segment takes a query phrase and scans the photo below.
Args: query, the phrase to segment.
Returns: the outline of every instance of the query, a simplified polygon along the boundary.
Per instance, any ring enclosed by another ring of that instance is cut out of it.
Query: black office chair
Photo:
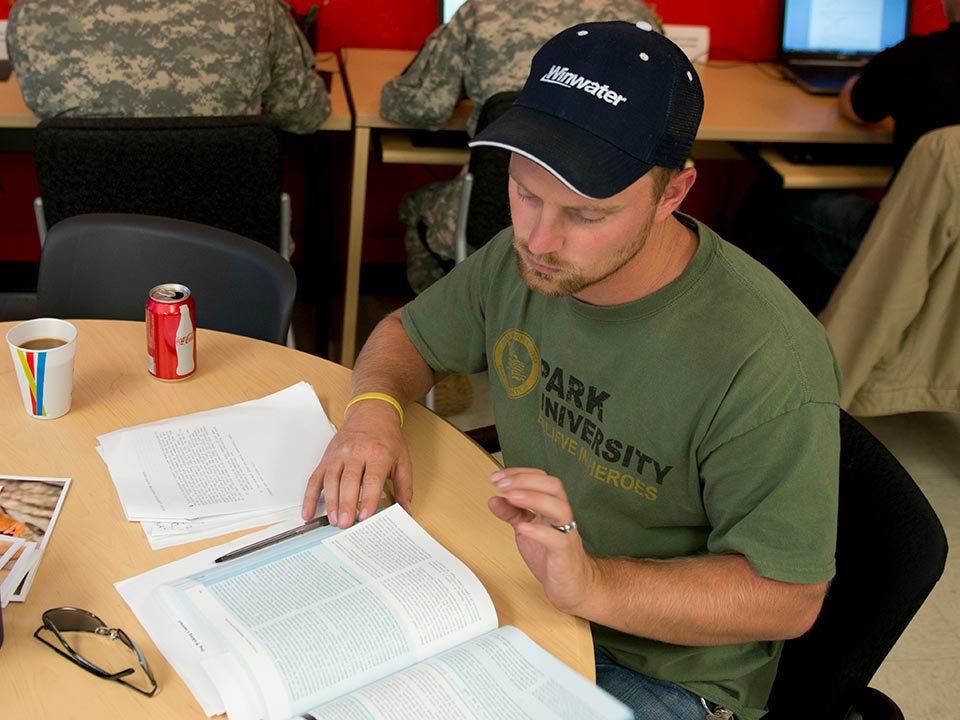
[[[507,149],[486,146],[479,146],[471,149],[468,171],[473,177],[473,186],[470,197],[466,224],[466,240],[472,248],[480,248],[500,231],[511,224],[508,190],[509,162],[510,153]],[[518,91],[496,93],[484,103],[478,116],[477,133],[507,111],[519,95]]]
[[[281,189],[282,174],[279,130],[264,116],[240,117],[108,118],[55,117],[40,121],[34,132],[35,159],[40,196],[35,206],[42,244],[47,230],[66,217],[94,213],[129,213],[181,219],[217,227],[263,243],[289,259],[290,202]]]
[[[841,448],[839,512],[836,558],[837,572],[815,625],[807,634],[786,642],[769,703],[768,720],[815,718],[819,720],[903,720],[903,715],[894,701],[867,685],[940,577],[948,554],[947,540],[938,517],[912,478],[886,447],[856,420],[841,410],[840,426]]]
[[[38,282],[38,315],[69,318],[144,320],[146,295],[153,286],[174,281],[188,286],[196,299],[197,326],[284,344],[287,338],[297,286],[294,270],[278,253],[253,240],[220,229],[181,220],[128,214],[91,214],[66,218],[50,228],[42,251]]]

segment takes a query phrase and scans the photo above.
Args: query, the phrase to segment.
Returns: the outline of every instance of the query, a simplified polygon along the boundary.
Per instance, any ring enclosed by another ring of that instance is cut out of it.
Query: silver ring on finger
[[[571,520],[571,521],[567,523],[562,525],[558,525],[550,524],[552,528],[562,533],[567,534],[578,528],[575,520]]]

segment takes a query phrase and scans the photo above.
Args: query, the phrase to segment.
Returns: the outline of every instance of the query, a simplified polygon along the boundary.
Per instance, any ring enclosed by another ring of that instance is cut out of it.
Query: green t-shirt
[[[760,575],[793,584],[828,581],[834,573],[839,453],[839,373],[823,328],[773,275],[700,223],[677,215],[700,235],[696,253],[681,275],[662,289],[637,301],[613,307],[592,306],[571,298],[556,298],[530,291],[519,277],[512,247],[512,229],[506,230],[403,309],[404,328],[428,364],[443,372],[471,373],[490,368],[490,391],[506,466],[538,467],[562,479],[587,552],[597,556],[665,559],[714,553],[742,553]],[[594,643],[621,664],[690,689],[747,720],[762,717],[783,642],[757,642],[711,647],[686,647],[654,641],[593,624]]]

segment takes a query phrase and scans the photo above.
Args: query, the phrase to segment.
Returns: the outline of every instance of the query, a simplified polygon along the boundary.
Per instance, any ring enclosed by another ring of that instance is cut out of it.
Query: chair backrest
[[[285,343],[296,292],[296,276],[292,267],[278,253],[250,239],[220,229],[181,220],[128,214],[94,214],[70,217],[51,227],[42,252],[38,280],[38,315],[71,318],[144,320],[146,296],[155,285],[173,282],[188,286],[196,299],[197,327],[218,330],[279,343]]]
[[[98,118],[53,117],[40,122],[35,131],[35,160],[46,228],[65,218],[88,213],[132,213],[182,219],[224,229],[248,237],[279,251],[281,247],[281,184],[282,176],[279,132],[267,117]]]
[[[821,720],[842,720],[867,688],[869,681],[941,576],[947,556],[947,542],[940,520],[909,474],[884,445],[852,417],[841,410],[840,426],[841,442],[839,512],[836,558],[837,570],[821,612],[812,629],[803,636],[786,642],[769,702],[768,720],[815,717]]]
[[[466,225],[466,237],[468,244],[474,248],[479,248],[495,236],[498,232],[511,224],[508,191],[508,176],[510,152],[505,149],[485,146],[471,148],[468,170],[474,179]],[[478,117],[477,133],[507,111],[519,94],[518,90],[494,94],[484,104]]]

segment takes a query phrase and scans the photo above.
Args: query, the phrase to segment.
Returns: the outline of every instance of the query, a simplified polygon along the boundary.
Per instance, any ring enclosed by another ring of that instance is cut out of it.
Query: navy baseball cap
[[[703,95],[699,77],[683,51],[648,23],[612,22],[585,23],[566,29],[548,41],[534,56],[524,89],[509,110],[474,137],[469,146],[494,146],[506,149],[535,161],[580,195],[593,199],[608,198],[627,188],[655,166],[682,169],[697,133],[703,109]]]

